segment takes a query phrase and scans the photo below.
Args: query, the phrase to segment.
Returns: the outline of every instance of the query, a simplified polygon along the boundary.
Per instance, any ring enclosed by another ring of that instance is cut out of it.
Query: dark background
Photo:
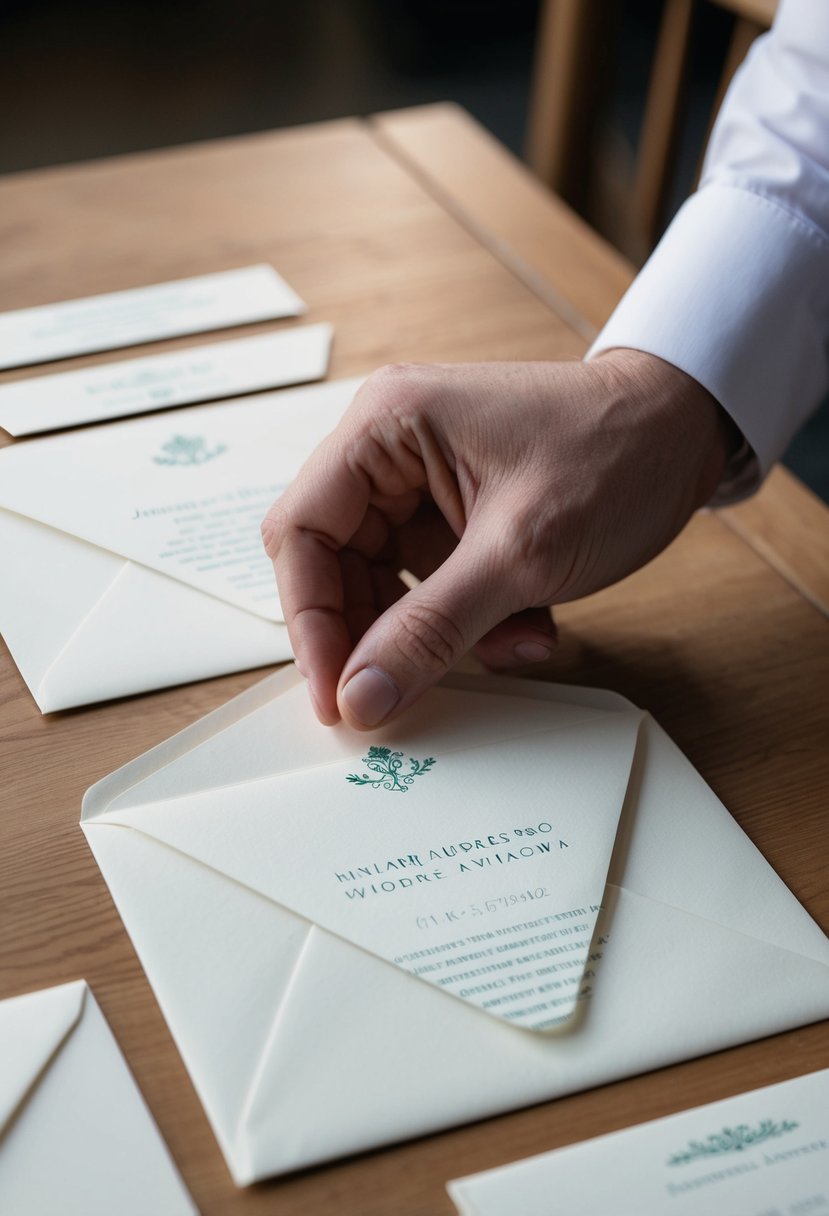
[[[0,173],[443,100],[459,102],[519,156],[524,147],[539,0],[201,0],[0,0]],[[662,0],[622,0],[613,34],[604,134],[621,174],[633,162]],[[689,77],[689,103],[672,201],[674,207],[690,192],[732,26],[731,15],[709,4],[699,5]],[[829,501],[829,412],[825,409],[795,440],[786,462]]]

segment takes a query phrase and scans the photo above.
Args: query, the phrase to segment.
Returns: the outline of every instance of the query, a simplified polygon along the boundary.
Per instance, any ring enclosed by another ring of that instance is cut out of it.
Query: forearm
[[[687,202],[590,351],[588,358],[614,347],[631,347],[656,355],[679,368],[703,385],[728,413],[750,445],[727,468],[716,499],[724,502],[751,492],[829,388],[829,7],[804,0],[784,0],[773,32],[758,42],[732,85],[713,133],[700,190]]]

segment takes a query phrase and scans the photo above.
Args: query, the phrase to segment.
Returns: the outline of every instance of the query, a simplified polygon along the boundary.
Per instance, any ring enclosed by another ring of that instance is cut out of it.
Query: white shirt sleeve
[[[633,348],[659,356],[689,374],[710,391],[736,423],[749,445],[732,463],[714,501],[721,504],[751,493],[829,388],[829,2],[825,0],[782,0],[772,31],[756,41],[730,87],[710,140],[699,190],[686,202],[587,354],[587,359],[610,348]]]

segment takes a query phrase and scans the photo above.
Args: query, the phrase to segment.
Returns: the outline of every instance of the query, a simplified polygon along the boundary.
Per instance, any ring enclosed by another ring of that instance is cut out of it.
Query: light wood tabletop
[[[330,320],[336,328],[331,377],[362,373],[386,362],[578,358],[624,288],[631,270],[462,111],[439,106],[12,176],[0,181],[0,308],[11,309],[263,262],[272,263],[310,305],[307,321]],[[43,718],[4,648],[0,654],[0,744],[3,760],[0,831],[0,998],[82,977],[90,982],[201,1212],[423,1216],[451,1212],[445,1180],[829,1065],[829,1025],[822,1023],[488,1121],[239,1191],[235,1189],[136,956],[77,823],[86,787],[263,677],[259,670]],[[755,500],[722,513],[701,513],[659,559],[610,590],[559,609],[561,643],[543,677],[614,689],[654,713],[813,917],[829,931],[829,748],[827,744],[829,669],[829,512],[789,475],[778,469]],[[113,360],[112,353],[57,364],[49,371]],[[203,335],[153,346],[165,350],[214,340]],[[247,326],[237,334],[284,328],[284,323]],[[0,375],[0,382],[40,373],[42,369]]]

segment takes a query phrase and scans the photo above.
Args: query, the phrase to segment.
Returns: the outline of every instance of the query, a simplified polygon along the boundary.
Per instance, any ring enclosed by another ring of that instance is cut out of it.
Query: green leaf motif
[[[351,773],[345,778],[348,782],[357,785],[367,785],[377,789],[382,787],[388,791],[406,793],[416,778],[428,772],[436,761],[432,756],[420,761],[409,757],[407,771],[403,771],[403,753],[380,746],[370,746],[367,755],[361,759],[370,771],[362,774]]]
[[[153,457],[154,462],[161,465],[174,466],[200,465],[214,459],[224,453],[227,449],[226,445],[219,444],[210,450],[204,437],[176,435],[163,445],[161,450],[164,454]]]
[[[667,1162],[668,1166],[685,1165],[704,1158],[715,1157],[734,1152],[741,1152],[754,1147],[770,1139],[778,1137],[794,1130],[799,1126],[797,1122],[785,1120],[779,1123],[766,1119],[753,1128],[746,1124],[741,1124],[733,1128],[723,1128],[721,1132],[709,1136],[704,1140],[691,1140],[685,1149],[670,1156]]]

